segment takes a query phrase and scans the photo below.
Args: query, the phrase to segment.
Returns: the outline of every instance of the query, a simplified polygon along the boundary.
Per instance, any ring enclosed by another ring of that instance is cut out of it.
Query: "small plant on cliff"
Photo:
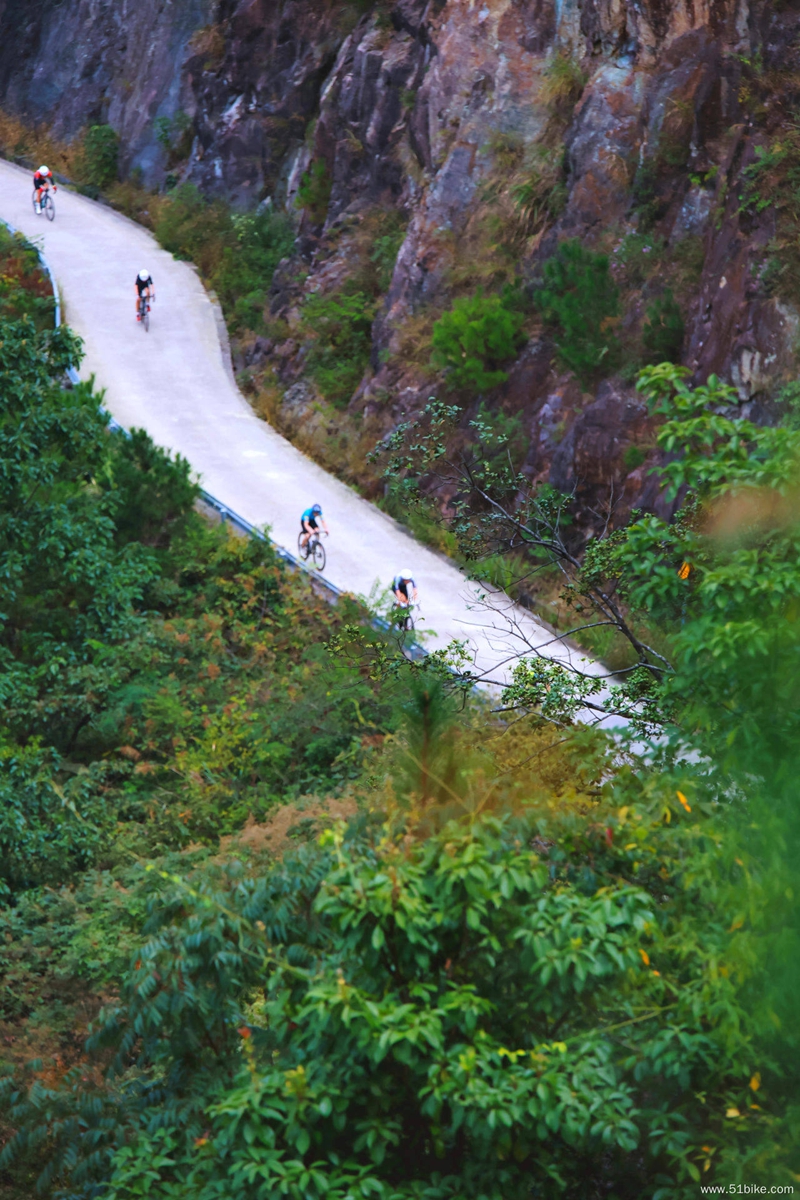
[[[561,52],[553,57],[545,70],[539,93],[539,97],[554,115],[567,118],[580,97],[587,82],[587,76],[579,64],[569,53]]]
[[[669,287],[647,310],[647,318],[643,328],[643,343],[650,362],[679,362],[684,338],[684,323],[681,311]]]
[[[322,224],[326,216],[331,193],[332,181],[325,162],[321,159],[316,159],[302,177],[297,194],[297,203],[300,208],[304,209],[315,224]]]
[[[191,149],[193,136],[192,131],[193,127],[191,118],[184,111],[180,110],[171,117],[162,116],[157,118],[154,124],[156,140],[164,151],[167,165],[171,167],[189,156]]]
[[[558,155],[540,153],[531,165],[525,177],[511,186],[510,195],[524,233],[529,236],[539,232],[550,222],[558,218],[565,207],[567,196],[565,173],[564,154]]]
[[[475,296],[456,299],[451,310],[447,312],[434,324],[432,338],[434,364],[447,370],[450,386],[476,392],[485,391],[505,381],[508,375],[499,365],[513,356],[524,337],[521,331],[523,316],[509,300],[510,294],[485,296],[479,291]]]
[[[556,344],[560,361],[583,381],[587,382],[614,369],[619,357],[619,344],[613,330],[619,311],[619,291],[610,275],[608,256],[585,249],[577,238],[561,242],[555,254],[544,264],[542,286],[534,293],[534,301],[547,322],[557,329]]]

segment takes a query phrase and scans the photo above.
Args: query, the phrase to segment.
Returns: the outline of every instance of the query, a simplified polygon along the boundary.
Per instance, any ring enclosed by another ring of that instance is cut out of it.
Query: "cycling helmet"
[[[400,578],[404,580],[411,580],[413,577],[413,572],[409,569],[403,569],[400,573]]]
[[[150,272],[146,269],[141,269],[138,275],[139,279],[145,282],[150,278]]]
[[[314,503],[311,510],[313,514],[320,514],[321,516],[322,511],[322,507],[318,503]]]
[[[49,175],[50,173],[49,169],[46,165],[42,165],[39,169],[39,174],[44,176],[45,175]]]

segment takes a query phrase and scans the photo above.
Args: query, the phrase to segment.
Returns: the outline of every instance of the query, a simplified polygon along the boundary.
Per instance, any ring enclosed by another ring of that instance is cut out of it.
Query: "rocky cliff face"
[[[179,176],[245,207],[270,198],[298,209],[297,260],[285,263],[273,288],[270,337],[244,343],[238,355],[254,393],[269,386],[272,417],[345,474],[369,482],[358,462],[362,449],[424,403],[442,381],[429,366],[431,326],[455,296],[497,291],[515,279],[527,288],[564,237],[608,254],[623,303],[615,328],[624,353],[615,370],[579,383],[555,353],[553,330],[529,313],[525,343],[502,385],[482,396],[461,396],[466,423],[480,405],[517,422],[526,472],[578,494],[587,531],[612,506],[618,520],[634,505],[659,506],[651,477],[653,428],[632,384],[649,307],[669,294],[685,327],[674,351],[700,381],[713,372],[732,382],[749,414],[771,420],[783,385],[793,376],[800,325],[799,143],[790,122],[800,82],[796,48],[800,8],[736,0],[398,0],[394,3],[250,0],[119,5],[89,0],[68,7],[45,3],[33,18],[21,3],[0,0],[0,99],[71,132],[99,114],[120,129],[130,162],[144,165],[154,180],[165,167],[151,129],[155,115],[185,112],[191,124]],[[332,407],[311,367],[315,337],[303,315],[308,296],[366,295],[373,320],[369,361],[350,399]],[[400,227],[384,282],[369,265]],[[349,438],[352,454],[335,458],[328,445]]]
[[[85,124],[109,122],[121,136],[125,169],[139,167],[149,182],[163,176],[164,154],[156,136],[158,117],[171,118],[180,110],[183,65],[193,33],[214,17],[214,0],[77,0],[66,4],[58,0],[0,0],[0,104],[34,122],[48,122],[57,137],[71,139]]]

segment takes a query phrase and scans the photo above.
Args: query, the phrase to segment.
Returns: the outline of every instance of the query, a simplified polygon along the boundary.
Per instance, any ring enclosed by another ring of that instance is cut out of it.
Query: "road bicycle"
[[[140,319],[140,323],[145,331],[149,331],[150,317],[150,299],[144,295],[140,295],[138,301],[138,314]]]
[[[326,552],[320,540],[320,534],[316,531],[311,533],[307,541],[303,545],[304,531],[298,535],[298,554],[302,561],[307,562],[311,560],[318,571],[323,571],[326,564]]]
[[[419,606],[411,602],[405,605],[395,602],[392,609],[392,623],[396,628],[402,632],[409,632],[415,630],[414,612]]]
[[[37,213],[36,204],[37,206],[37,190],[33,189],[32,200],[34,211],[37,215],[44,214],[48,221],[52,222],[55,217],[55,210],[54,201],[51,194],[51,189],[43,189],[40,205],[40,211]]]

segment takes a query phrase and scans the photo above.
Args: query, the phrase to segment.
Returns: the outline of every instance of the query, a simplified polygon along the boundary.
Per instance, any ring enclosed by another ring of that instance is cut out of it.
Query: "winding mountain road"
[[[60,187],[56,195],[57,219],[51,224],[33,214],[31,172],[0,161],[0,215],[41,247],[56,277],[64,304],[64,318],[83,339],[86,353],[80,373],[105,390],[104,404],[123,427],[144,427],[155,442],[186,457],[206,490],[255,526],[269,525],[274,541],[292,552],[296,549],[300,513],[313,502],[321,503],[330,528],[326,577],[343,590],[367,597],[377,585],[385,588],[399,569],[413,568],[422,603],[420,629],[429,648],[443,647],[454,638],[468,642],[476,669],[496,682],[505,682],[518,655],[534,647],[548,657],[566,660],[571,652],[555,640],[550,631],[500,593],[487,605],[478,586],[468,581],[453,563],[413,540],[394,521],[306,457],[254,414],[235,386],[221,320],[193,267],[162,250],[148,231],[106,207]],[[134,320],[134,278],[142,266],[150,269],[158,290],[149,335]],[[582,670],[605,675],[605,668],[579,657]]]

